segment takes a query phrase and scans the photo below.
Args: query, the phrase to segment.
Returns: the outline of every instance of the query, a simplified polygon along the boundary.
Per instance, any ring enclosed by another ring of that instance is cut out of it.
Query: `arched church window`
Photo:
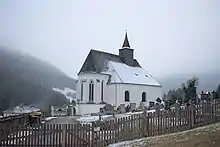
[[[102,81],[101,84],[101,102],[105,101],[104,100],[104,81]]]
[[[93,101],[94,99],[94,85],[93,81],[90,81],[89,86],[89,101]]]
[[[83,82],[81,82],[81,101],[83,101],[83,91],[84,93],[83,88]]]
[[[144,91],[142,94],[142,102],[146,102],[146,93]]]
[[[129,91],[125,91],[125,101],[130,101],[129,98]]]

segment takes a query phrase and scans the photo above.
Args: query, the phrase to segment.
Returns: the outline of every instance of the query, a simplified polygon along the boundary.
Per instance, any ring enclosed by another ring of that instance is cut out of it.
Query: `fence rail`
[[[148,113],[146,112],[132,115],[128,117],[124,117],[106,121],[102,122],[95,122],[91,124],[82,124],[78,123],[74,124],[44,124],[40,126],[34,127],[19,127],[11,128],[8,130],[13,130],[5,137],[0,139],[0,146],[31,146],[35,147],[39,146],[68,147],[79,147],[86,146],[90,147],[99,146],[106,146],[110,144],[122,141],[135,139],[152,136],[160,135],[182,131],[206,125],[220,121],[220,101],[215,101],[213,102],[203,102],[199,104],[183,107],[178,110],[173,108],[171,111],[160,111],[152,113]],[[0,128],[0,133],[3,135],[8,128]]]

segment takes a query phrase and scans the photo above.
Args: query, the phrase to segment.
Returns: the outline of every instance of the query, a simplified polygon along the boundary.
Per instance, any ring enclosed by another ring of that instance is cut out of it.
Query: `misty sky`
[[[118,54],[118,49],[122,46],[126,28],[128,31],[128,35],[130,43],[135,52],[135,57],[143,67],[156,77],[166,76],[176,73],[190,73],[215,71],[220,69],[220,1],[218,0],[120,0],[60,0],[0,0],[0,45],[15,49],[19,49],[54,65],[70,76],[76,78],[76,75],[84,61],[91,48]]]

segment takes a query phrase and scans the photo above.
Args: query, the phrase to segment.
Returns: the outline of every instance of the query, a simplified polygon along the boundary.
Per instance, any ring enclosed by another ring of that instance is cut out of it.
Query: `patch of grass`
[[[178,137],[179,136],[173,137],[169,137],[165,139],[161,140],[157,142],[152,142],[148,144],[144,145],[144,147],[150,147],[148,146],[157,147],[219,147],[220,143],[220,132],[211,132],[213,133],[205,134],[201,134],[197,135],[193,134],[189,134],[184,136]]]
[[[165,135],[160,136],[150,137],[144,139],[132,141],[129,145],[129,146],[136,147],[136,146],[143,147],[219,147],[220,145],[220,123],[216,124],[215,124],[187,131]]]

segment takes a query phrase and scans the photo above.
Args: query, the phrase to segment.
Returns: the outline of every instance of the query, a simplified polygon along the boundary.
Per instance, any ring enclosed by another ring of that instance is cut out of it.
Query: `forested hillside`
[[[53,91],[52,88],[54,87],[61,88],[68,87],[72,89],[75,89],[76,84],[75,80],[67,76],[59,70],[53,66],[45,62],[39,60],[31,56],[17,51],[4,48],[0,48],[0,109],[4,110],[8,108],[22,103],[25,104],[31,104],[36,105],[40,107],[47,107],[51,103],[56,104],[67,103],[67,99],[62,95]]]

